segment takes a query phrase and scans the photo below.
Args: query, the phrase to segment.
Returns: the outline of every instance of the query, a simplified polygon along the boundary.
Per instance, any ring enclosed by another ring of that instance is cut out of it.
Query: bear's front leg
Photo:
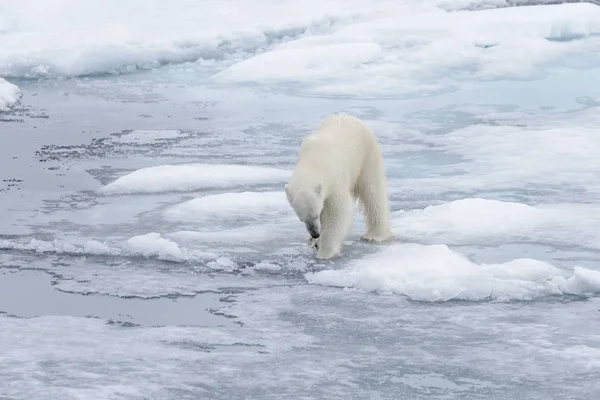
[[[326,202],[321,219],[322,232],[318,240],[318,251],[316,257],[319,259],[330,259],[340,255],[343,243],[351,227],[353,220],[353,205],[352,198],[349,193],[347,196],[340,196]]]

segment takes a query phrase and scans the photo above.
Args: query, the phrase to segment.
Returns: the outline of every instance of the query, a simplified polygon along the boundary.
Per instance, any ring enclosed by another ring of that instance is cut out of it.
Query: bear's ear
[[[320,183],[316,186],[315,191],[318,196],[321,196],[322,190],[322,184]]]
[[[288,184],[285,184],[284,187],[285,192],[288,193]]]

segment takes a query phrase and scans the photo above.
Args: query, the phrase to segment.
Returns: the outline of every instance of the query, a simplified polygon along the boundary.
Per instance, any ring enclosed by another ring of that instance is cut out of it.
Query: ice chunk
[[[85,241],[83,249],[84,253],[100,255],[104,255],[112,253],[111,252],[111,248],[105,243],[94,240],[90,240],[86,242]]]
[[[159,233],[152,232],[147,234],[133,237],[128,240],[128,244],[132,251],[139,253],[145,256],[158,256],[158,259],[170,261],[184,261],[184,257],[182,251],[176,243],[168,239],[162,238]]]
[[[119,178],[115,181],[103,187],[99,191],[105,194],[151,193],[171,191],[191,191],[209,188],[228,188],[237,186],[262,184],[283,183],[290,177],[290,171],[281,169],[267,167],[243,165],[211,164],[184,164],[180,165],[164,165],[140,169]]]
[[[565,293],[581,295],[600,292],[600,272],[578,268],[573,275],[577,283],[570,277],[565,281],[564,272],[545,262],[531,259],[518,259],[502,264],[475,264],[462,255],[444,245],[395,244],[375,254],[351,262],[346,268],[338,270],[326,270],[304,274],[309,283],[343,287],[350,287],[366,291],[401,294],[418,301],[446,301],[454,299],[475,301],[489,299],[498,301],[527,300],[552,295],[559,295]]]
[[[567,279],[564,283],[560,284],[560,288],[564,293],[579,294],[595,294],[600,286],[600,271],[591,270],[579,267],[575,267],[573,276]]]
[[[216,271],[224,270],[225,271],[233,271],[239,268],[239,267],[234,261],[229,258],[225,257],[221,257],[216,260],[208,263],[207,266]]]
[[[275,264],[262,261],[264,262],[257,263],[254,267],[255,270],[265,271],[274,272],[279,271],[283,268],[279,265]]]
[[[176,222],[220,221],[232,221],[237,222],[245,220],[272,220],[278,216],[287,215],[294,213],[288,203],[284,191],[280,192],[254,192],[226,193],[201,197],[174,206],[166,210],[164,215],[167,220]]]
[[[4,79],[0,77],[0,111],[6,111],[12,107],[19,102],[22,96],[21,92],[17,86],[8,82]]]

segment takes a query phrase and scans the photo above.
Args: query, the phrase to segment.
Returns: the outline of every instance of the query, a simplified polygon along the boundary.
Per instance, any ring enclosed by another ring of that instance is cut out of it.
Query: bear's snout
[[[306,225],[309,233],[313,239],[318,239],[320,236],[320,231],[319,227],[312,223],[307,223]]]

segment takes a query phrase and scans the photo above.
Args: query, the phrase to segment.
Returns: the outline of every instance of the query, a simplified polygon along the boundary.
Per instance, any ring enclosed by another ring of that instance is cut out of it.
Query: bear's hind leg
[[[318,246],[317,259],[330,259],[340,255],[343,243],[351,228],[353,221],[353,199],[349,193],[329,201],[324,208],[321,220],[322,231],[318,241]]]
[[[380,242],[390,239],[393,235],[390,228],[388,198],[386,179],[382,161],[380,157],[372,157],[357,186],[357,193],[360,201],[364,209],[367,231],[360,240]]]

